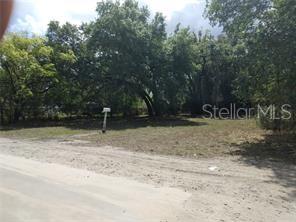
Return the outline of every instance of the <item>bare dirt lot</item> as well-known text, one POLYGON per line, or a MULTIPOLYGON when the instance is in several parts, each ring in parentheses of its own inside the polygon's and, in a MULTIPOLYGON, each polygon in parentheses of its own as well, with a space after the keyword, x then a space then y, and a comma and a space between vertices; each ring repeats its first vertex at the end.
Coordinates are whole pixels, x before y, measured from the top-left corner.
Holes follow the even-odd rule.
POLYGON ((158 187, 168 187, 177 188, 190 194, 190 198, 183 202, 183 206, 186 217, 181 217, 176 221, 191 221, 185 218, 195 218, 195 221, 276 221, 296 221, 296 165, 265 160, 249 159, 243 160, 238 157, 225 156, 220 157, 193 159, 180 158, 171 156, 150 155, 142 153, 128 151, 108 146, 100 147, 88 145, 78 145, 82 141, 67 142, 63 140, 35 141, 0 138, 0 153, 18 156, 49 163, 56 163, 87 170, 101 174, 127 178, 158 187))

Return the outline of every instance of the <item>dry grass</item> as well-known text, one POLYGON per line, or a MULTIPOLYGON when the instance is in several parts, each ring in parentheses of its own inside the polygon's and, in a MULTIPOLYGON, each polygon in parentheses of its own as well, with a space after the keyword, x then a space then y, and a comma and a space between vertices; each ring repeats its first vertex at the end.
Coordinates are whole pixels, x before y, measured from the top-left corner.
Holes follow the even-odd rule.
POLYGON ((133 123, 133 126, 129 126, 131 123, 127 121, 121 122, 112 122, 109 126, 109 130, 106 135, 99 133, 95 135, 85 136, 79 138, 89 141, 99 146, 106 145, 126 148, 135 151, 154 153, 168 155, 174 155, 190 157, 226 155, 237 149, 233 144, 242 144, 246 142, 253 142, 262 139, 265 132, 258 128, 254 120, 218 120, 194 118, 187 118, 183 119, 149 121, 145 122, 133 123))
POLYGON ((77 139, 87 141, 96 146, 112 146, 125 148, 134 151, 167 155, 174 155, 194 158, 195 157, 208 157, 228 155, 239 155, 245 157, 257 157, 296 161, 296 140, 294 136, 285 137, 272 135, 272 134, 259 128, 254 120, 219 120, 196 118, 189 118, 181 117, 170 119, 157 119, 141 118, 125 120, 113 120, 108 122, 108 132, 103 135, 100 131, 101 122, 94 120, 83 120, 29 124, 22 124, 13 127, 0 130, 0 136, 5 137, 35 139, 54 139, 58 138, 68 140, 77 139))

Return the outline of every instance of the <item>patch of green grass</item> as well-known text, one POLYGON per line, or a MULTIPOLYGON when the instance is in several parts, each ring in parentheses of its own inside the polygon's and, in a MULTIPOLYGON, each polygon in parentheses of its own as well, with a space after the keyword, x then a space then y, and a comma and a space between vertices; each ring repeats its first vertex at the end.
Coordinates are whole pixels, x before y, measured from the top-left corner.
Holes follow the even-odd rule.
POLYGON ((5 130, 0 130, 0 136, 3 137, 11 138, 30 139, 38 139, 36 140, 52 139, 80 134, 86 133, 90 131, 86 130, 81 130, 68 128, 66 127, 59 126, 57 127, 51 127, 25 128, 21 128, 5 130))

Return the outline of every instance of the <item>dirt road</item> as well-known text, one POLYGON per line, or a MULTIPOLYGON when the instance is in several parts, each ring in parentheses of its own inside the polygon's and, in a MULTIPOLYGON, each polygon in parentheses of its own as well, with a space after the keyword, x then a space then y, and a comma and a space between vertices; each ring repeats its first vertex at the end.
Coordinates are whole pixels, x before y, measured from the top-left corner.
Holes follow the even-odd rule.
POLYGON ((178 221, 178 218, 182 218, 187 217, 183 208, 183 204, 191 195, 175 188, 155 188, 154 186, 145 184, 122 178, 101 175, 82 170, 75 169, 55 164, 43 163, 22 158, 4 155, 0 155, 0 215, 1 221, 9 222, 56 221, 64 222, 75 221, 125 222, 126 221, 134 222, 143 221, 151 222, 168 221, 178 221))
MULTIPOLYGON (((251 159, 242 161, 235 157, 193 160, 173 157, 147 155, 140 153, 135 153, 111 147, 102 147, 80 146, 75 143, 71 144, 60 141, 35 142, 6 139, 0 138, 0 153, 13 155, 48 163, 56 163, 115 177, 126 178, 121 180, 133 181, 147 187, 146 191, 157 190, 165 190, 171 194, 169 187, 173 188, 173 192, 178 192, 181 198, 177 198, 176 210, 177 214, 170 218, 166 218, 167 221, 208 221, 266 221, 270 222, 285 221, 291 222, 296 220, 296 166, 281 163, 267 162, 260 162, 251 159)), ((170 210, 175 208, 166 207, 170 200, 162 202, 160 209, 170 210)), ((125 182, 120 182, 126 192, 131 192, 125 182)), ((139 201, 139 208, 145 209, 144 201, 139 201)), ((6 174, 1 177, 1 181, 6 178, 6 174)), ((122 200, 127 199, 123 196, 122 200)), ((145 194, 142 199, 145 200, 145 194)))

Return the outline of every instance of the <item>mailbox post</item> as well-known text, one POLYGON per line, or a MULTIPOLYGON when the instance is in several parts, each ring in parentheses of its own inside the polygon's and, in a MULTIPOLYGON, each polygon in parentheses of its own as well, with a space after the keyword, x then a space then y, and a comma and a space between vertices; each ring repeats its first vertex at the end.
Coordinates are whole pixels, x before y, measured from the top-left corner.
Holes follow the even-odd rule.
POLYGON ((103 114, 104 112, 104 119, 102 132, 105 133, 106 133, 107 119, 108 113, 112 112, 111 111, 111 109, 109 108, 104 108, 102 112, 103 114))

